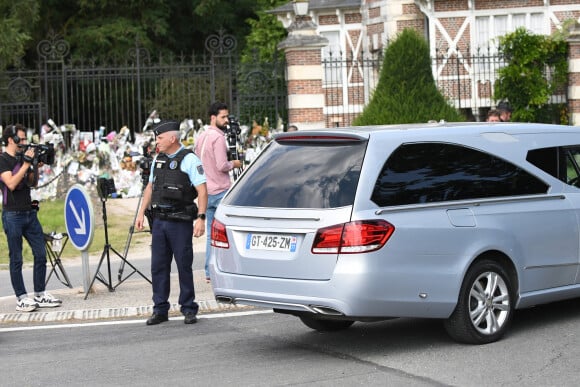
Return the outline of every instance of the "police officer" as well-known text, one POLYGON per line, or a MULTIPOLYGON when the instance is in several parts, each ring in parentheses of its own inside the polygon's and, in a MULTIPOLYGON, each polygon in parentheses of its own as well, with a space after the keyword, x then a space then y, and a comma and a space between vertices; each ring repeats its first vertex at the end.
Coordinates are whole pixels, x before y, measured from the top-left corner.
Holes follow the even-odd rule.
POLYGON ((192 236, 199 237, 205 233, 205 213, 207 205, 207 191, 205 174, 199 158, 190 150, 185 148, 180 141, 179 123, 175 121, 162 121, 154 129, 157 146, 159 152, 153 161, 148 184, 145 188, 136 220, 136 228, 142 231, 146 208, 152 212, 152 254, 151 267, 154 309, 152 316, 147 320, 146 325, 156 325, 168 320, 169 305, 171 261, 174 256, 178 270, 180 290, 179 301, 185 324, 192 324, 197 322, 198 305, 195 301, 192 264, 193 260, 192 236), (197 207, 194 201, 197 196, 197 207))
POLYGON ((511 119, 512 112, 513 110, 510 104, 506 101, 501 101, 497 106, 497 110, 500 114, 500 120, 503 122, 509 122, 511 119))

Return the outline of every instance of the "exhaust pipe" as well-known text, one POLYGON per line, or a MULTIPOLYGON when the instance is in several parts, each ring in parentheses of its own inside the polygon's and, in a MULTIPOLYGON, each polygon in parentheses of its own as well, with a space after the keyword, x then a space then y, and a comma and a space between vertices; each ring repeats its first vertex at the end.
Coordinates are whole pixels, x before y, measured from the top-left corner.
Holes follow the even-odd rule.
POLYGON ((235 303, 234 302, 233 298, 228 296, 224 296, 216 295, 215 298, 218 303, 231 304, 235 303))
POLYGON ((324 315, 337 316, 341 316, 344 314, 339 311, 335 309, 329 307, 323 306, 310 305, 310 308, 316 312, 316 313, 324 315))

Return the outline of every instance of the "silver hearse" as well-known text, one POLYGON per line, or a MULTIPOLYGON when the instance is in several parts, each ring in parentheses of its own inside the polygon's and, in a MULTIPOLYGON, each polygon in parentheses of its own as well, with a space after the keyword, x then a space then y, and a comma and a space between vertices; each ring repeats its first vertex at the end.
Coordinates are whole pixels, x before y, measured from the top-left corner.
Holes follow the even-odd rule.
POLYGON ((496 341, 504 335, 516 309, 580 296, 579 260, 580 186, 580 128, 539 124, 441 123, 437 124, 361 127, 280 133, 238 179, 220 204, 211 228, 211 278, 216 299, 221 303, 247 304, 297 316, 306 326, 318 330, 338 330, 348 328, 356 321, 372 321, 396 317, 441 318, 450 337, 460 342, 479 344, 496 341))

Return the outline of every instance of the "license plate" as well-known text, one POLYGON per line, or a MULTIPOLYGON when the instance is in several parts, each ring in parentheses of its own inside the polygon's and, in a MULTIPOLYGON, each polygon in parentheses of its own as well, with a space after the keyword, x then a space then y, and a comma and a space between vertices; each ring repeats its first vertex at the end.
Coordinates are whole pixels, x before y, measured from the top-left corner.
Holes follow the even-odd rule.
POLYGON ((291 235, 269 234, 255 234, 251 233, 247 235, 246 244, 246 249, 251 250, 269 250, 289 252, 296 252, 297 237, 291 235))

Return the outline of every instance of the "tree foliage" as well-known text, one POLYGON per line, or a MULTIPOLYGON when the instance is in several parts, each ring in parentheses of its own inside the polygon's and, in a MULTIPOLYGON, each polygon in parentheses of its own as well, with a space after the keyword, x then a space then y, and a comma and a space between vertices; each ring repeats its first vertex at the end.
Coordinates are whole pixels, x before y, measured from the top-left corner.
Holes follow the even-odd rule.
POLYGON ((287 0, 258 0, 258 7, 261 11, 257 11, 257 19, 250 18, 246 20, 251 29, 250 33, 246 36, 246 46, 242 56, 243 63, 249 63, 257 61, 273 62, 278 55, 277 45, 287 36, 287 31, 275 15, 266 13, 265 11, 287 3, 287 0))
POLYGON ((2 33, 0 33, 0 70, 4 69, 9 66, 17 66, 20 59, 24 54, 28 45, 33 40, 33 27, 39 19, 39 7, 38 0, 21 0, 17 1, 9 0, 0 0, 0 17, 2 28, 2 33))
POLYGON ((354 125, 363 125, 429 122, 429 120, 464 121, 463 117, 452 107, 448 103, 437 88, 432 73, 428 42, 414 30, 405 28, 385 50, 379 81, 371 100, 362 113, 355 121, 354 125))
POLYGON ((494 95, 497 100, 507 99, 514 110, 512 116, 512 121, 531 122, 559 122, 559 107, 550 103, 551 96, 567 82, 567 43, 560 37, 538 35, 532 34, 522 27, 513 32, 500 38, 500 49, 508 63, 506 67, 499 69, 499 77, 495 85, 494 95))
POLYGON ((281 26, 274 23, 275 17, 261 12, 277 2, 273 0, 130 0, 0 0, 3 30, 0 40, 0 64, 13 64, 22 56, 29 66, 37 59, 36 46, 38 42, 53 34, 67 41, 70 46, 70 57, 75 58, 90 58, 103 60, 111 58, 126 58, 129 50, 139 46, 149 49, 152 54, 200 54, 205 52, 205 39, 219 31, 235 37, 238 50, 244 50, 247 36, 254 27, 273 28, 273 32, 264 31, 263 38, 252 44, 261 48, 274 44, 269 40, 279 34, 281 26), (266 22, 260 21, 261 16, 266 22))

